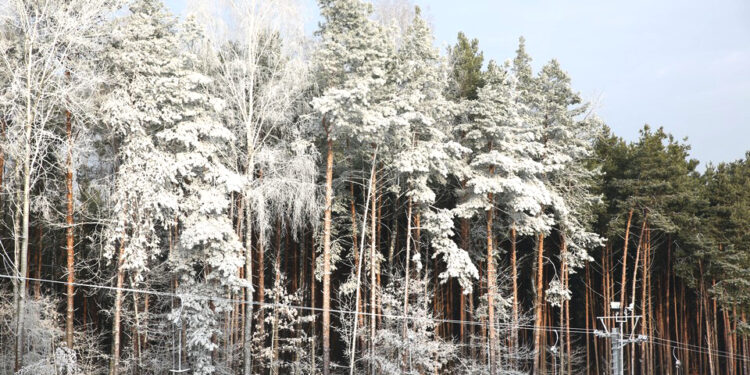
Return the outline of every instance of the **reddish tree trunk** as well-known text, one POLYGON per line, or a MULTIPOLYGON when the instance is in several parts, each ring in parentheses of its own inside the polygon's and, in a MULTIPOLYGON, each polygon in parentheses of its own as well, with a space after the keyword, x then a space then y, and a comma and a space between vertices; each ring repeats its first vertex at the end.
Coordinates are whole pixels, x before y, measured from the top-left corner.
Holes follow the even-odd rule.
POLYGON ((333 172, 333 141, 330 134, 330 130, 324 117, 323 125, 326 130, 327 140, 326 174, 325 197, 324 225, 323 232, 323 316, 322 320, 323 334, 323 375, 330 375, 330 329, 331 321, 330 317, 331 299, 331 256, 330 252, 331 240, 332 212, 332 208, 333 190, 332 186, 333 172))
MULTIPOLYGON (((4 177, 4 167, 5 161, 4 148, 0 147, 0 206, 2 203, 3 177, 4 177)), ((4 118, 0 118, 0 137, 5 138, 5 132, 6 124, 4 118)))
POLYGON ((540 374, 541 372, 544 360, 544 350, 542 340, 542 328, 544 324, 543 319, 543 275, 544 253, 544 234, 539 233, 537 243, 536 279, 535 288, 536 288, 535 307, 536 312, 534 336, 534 349, 536 353, 534 357, 533 368, 533 374, 540 374))
MULTIPOLYGON (((352 239, 353 259, 359 259, 359 253, 356 216, 355 197, 354 190, 354 186, 353 182, 349 182, 350 194, 350 210, 352 229, 352 239)), ((356 297, 359 301, 356 301, 358 315, 358 323, 360 327, 364 325, 364 316, 361 312, 362 308, 361 293, 355 293, 356 297)), ((356 288, 361 288, 358 284, 356 288)))
POLYGON ((511 331, 511 359, 515 364, 515 356, 513 355, 519 344, 518 340, 519 308, 517 264, 517 233, 515 223, 511 226, 511 233, 510 237, 511 247, 510 262, 512 286, 512 321, 513 327, 511 331))
POLYGON ((630 228, 634 211, 635 210, 631 208, 629 211, 624 240, 623 250, 622 273, 621 279, 620 302, 623 309, 625 305, 626 282, 627 262, 627 255, 629 242, 629 238, 630 228))
MULTIPOLYGON (((67 266, 67 285, 66 289, 67 295, 66 322, 66 343, 69 348, 73 349, 73 338, 74 334, 73 330, 74 310, 74 288, 73 284, 75 280, 74 259, 74 224, 73 213, 74 209, 73 194, 73 166, 72 157, 73 147, 72 128, 71 113, 66 110, 66 133, 68 144, 68 148, 66 164, 66 186, 67 190, 66 199, 67 204, 66 221, 66 244, 67 266)), ((66 76, 69 76, 69 72, 66 72, 66 76)))
MULTIPOLYGON (((491 207, 487 211, 487 252, 486 256, 487 266, 487 288, 488 310, 489 348, 490 374, 496 374, 496 333, 494 323, 494 298, 496 291, 496 281, 494 259, 494 250, 492 234, 493 226, 493 208, 491 207)), ((494 201, 492 192, 487 196, 491 206, 494 201)))
POLYGON ((122 290, 124 279, 124 273, 123 266, 124 260, 125 234, 123 230, 118 256, 116 286, 113 322, 113 336, 112 357, 110 365, 109 375, 119 375, 119 368, 121 329, 120 323, 121 317, 122 295, 122 290))

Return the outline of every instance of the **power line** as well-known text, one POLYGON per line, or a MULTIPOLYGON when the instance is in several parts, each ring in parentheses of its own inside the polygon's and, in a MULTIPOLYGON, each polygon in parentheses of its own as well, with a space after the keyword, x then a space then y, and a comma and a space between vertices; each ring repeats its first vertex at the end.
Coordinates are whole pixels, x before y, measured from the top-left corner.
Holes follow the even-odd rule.
MULTIPOLYGON (((144 289, 123 287, 121 288, 104 285, 73 282, 27 277, 0 274, 0 278, 15 280, 22 280, 42 282, 61 285, 71 285, 79 287, 88 288, 146 294, 163 297, 182 298, 192 298, 198 300, 215 301, 239 304, 246 304, 251 303, 256 306, 275 307, 286 307, 315 312, 323 312, 322 308, 308 306, 252 301, 222 297, 205 296, 188 293, 180 293, 162 292, 144 289)), ((652 336, 656 345, 670 346, 696 353, 709 354, 714 354, 720 357, 746 361, 750 361, 750 357, 719 350, 701 347, 694 345, 652 336)), ((534 331, 555 332, 568 331, 575 334, 594 335, 596 330, 575 327, 541 326, 507 323, 498 322, 493 325, 497 328, 511 328, 534 331)), ((363 316, 410 320, 426 320, 422 318, 409 316, 379 313, 359 312, 351 310, 335 309, 329 309, 331 313, 348 314, 358 314, 363 316)), ((485 327, 489 324, 484 322, 470 321, 451 319, 427 318, 427 320, 438 323, 460 324, 485 327)))

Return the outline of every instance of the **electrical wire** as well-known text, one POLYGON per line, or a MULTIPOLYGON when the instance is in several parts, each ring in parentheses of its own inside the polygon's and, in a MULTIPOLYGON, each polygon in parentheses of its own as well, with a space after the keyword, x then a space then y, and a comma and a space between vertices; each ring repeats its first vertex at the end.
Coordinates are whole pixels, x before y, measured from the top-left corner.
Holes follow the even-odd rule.
MULTIPOLYGON (((285 307, 315 312, 323 312, 322 308, 308 306, 273 303, 199 295, 188 293, 180 293, 162 292, 150 290, 124 287, 120 288, 106 285, 80 283, 46 279, 0 274, 0 278, 15 280, 22 280, 49 283, 50 284, 67 285, 71 284, 78 287, 146 294, 163 297, 180 298, 192 298, 198 300, 214 301, 238 304, 246 304, 251 303, 256 306, 269 307, 285 307)), ((696 353, 709 354, 714 354, 719 357, 745 361, 750 361, 750 357, 740 355, 716 349, 712 349, 662 338, 652 335, 654 345, 670 346, 696 353)), ((573 327, 547 326, 539 326, 498 322, 493 325, 497 328, 506 328, 546 332, 550 333, 563 331, 577 334, 594 335, 598 330, 573 327)), ((369 317, 377 317, 393 319, 416 320, 422 321, 427 319, 402 315, 361 312, 339 309, 329 309, 330 313, 347 314, 357 314, 369 317)), ((486 322, 467 321, 452 319, 426 318, 435 323, 459 324, 486 327, 486 322)))

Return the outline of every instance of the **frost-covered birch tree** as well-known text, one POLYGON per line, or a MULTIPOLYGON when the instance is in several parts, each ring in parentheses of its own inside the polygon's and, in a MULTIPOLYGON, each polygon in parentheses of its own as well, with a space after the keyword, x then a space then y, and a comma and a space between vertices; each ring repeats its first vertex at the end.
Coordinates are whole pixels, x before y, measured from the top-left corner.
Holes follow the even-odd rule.
MULTIPOLYGON (((0 5, 0 45, 2 69, 7 72, 4 85, 0 92, 0 112, 3 118, 3 132, 8 142, 8 157, 13 160, 15 197, 12 201, 14 212, 13 237, 14 241, 13 272, 16 277, 25 277, 28 273, 28 261, 31 218, 33 206, 40 212, 40 204, 31 204, 35 201, 44 202, 31 195, 34 186, 52 172, 48 157, 53 151, 50 146, 57 141, 54 126, 60 123, 60 114, 66 111, 80 113, 80 109, 86 107, 83 94, 90 88, 96 77, 82 78, 86 64, 76 58, 91 51, 96 43, 94 32, 98 24, 109 10, 107 2, 99 1, 88 3, 81 1, 62 2, 56 1, 44 2, 10 1, 0 5)), ((24 322, 28 281, 18 278, 13 280, 16 336, 15 369, 19 370, 23 366, 25 329, 24 322)), ((67 343, 72 346, 72 302, 73 286, 68 285, 67 343)), ((67 271, 73 277, 72 263, 67 271)))
MULTIPOLYGON (((205 29, 208 65, 207 73, 214 78, 212 92, 228 104, 221 118, 236 137, 231 145, 232 168, 244 177, 245 183, 241 191, 244 233, 239 233, 245 242, 245 277, 247 281, 245 293, 249 308, 244 325, 243 374, 252 372, 251 331, 253 314, 253 246, 263 253, 270 223, 283 217, 295 230, 308 224, 317 196, 314 186, 311 182, 317 170, 308 163, 318 155, 304 140, 307 122, 300 122, 300 101, 307 89, 308 79, 298 2, 283 0, 228 0, 219 3, 199 1, 194 2, 193 14, 205 29), (258 234, 257 244, 253 243, 254 233, 258 234)), ((263 285, 259 285, 260 303, 264 298, 263 285)))

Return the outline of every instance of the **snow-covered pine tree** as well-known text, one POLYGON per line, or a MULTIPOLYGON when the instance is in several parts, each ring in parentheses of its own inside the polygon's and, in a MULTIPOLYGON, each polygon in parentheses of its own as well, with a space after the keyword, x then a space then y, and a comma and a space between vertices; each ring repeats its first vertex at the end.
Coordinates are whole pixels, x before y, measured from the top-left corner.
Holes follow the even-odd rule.
MULTIPOLYGON (((391 132, 392 141, 397 143, 393 160, 396 171, 406 177, 406 195, 411 205, 416 207, 415 211, 429 210, 436 198, 435 186, 445 185, 448 176, 458 174, 461 158, 471 150, 450 139, 449 119, 452 114, 452 104, 444 96, 447 80, 447 70, 444 60, 433 46, 432 32, 417 7, 412 23, 408 29, 398 55, 398 63, 392 78, 396 93, 393 99, 397 113, 397 120, 391 132)), ((470 290, 473 278, 477 278, 477 272, 465 251, 444 241, 449 239, 450 235, 445 236, 454 226, 445 227, 445 223, 453 220, 449 217, 442 226, 435 221, 434 235, 443 239, 433 242, 434 250, 433 257, 443 257, 449 268, 439 276, 444 281, 451 277, 456 277, 465 289, 470 290)), ((450 212, 443 210, 432 216, 450 216, 450 212)))
MULTIPOLYGON (((518 91, 515 78, 494 62, 490 62, 485 77, 485 84, 478 92, 478 97, 468 112, 470 121, 460 126, 467 144, 473 151, 469 158, 470 174, 463 202, 458 207, 459 214, 468 217, 482 211, 486 212, 487 256, 488 306, 487 319, 494 322, 495 295, 497 291, 495 267, 495 245, 492 236, 494 229, 494 211, 507 212, 505 229, 514 224, 530 231, 549 231, 549 219, 541 213, 541 205, 550 203, 550 195, 539 179, 543 170, 541 164, 534 159, 543 151, 534 131, 534 127, 525 122, 519 111, 518 91)), ((495 330, 489 329, 490 348, 490 366, 497 362, 495 356, 496 351, 495 330)))
MULTIPOLYGON (((174 85, 169 97, 172 104, 180 107, 180 115, 157 134, 157 148, 166 156, 168 187, 178 203, 174 206, 175 223, 179 228, 176 247, 169 256, 172 273, 179 282, 176 293, 181 296, 180 315, 172 314, 175 320, 183 319, 186 323, 186 340, 194 374, 212 374, 215 370, 210 354, 218 347, 214 339, 222 333, 218 328, 219 314, 232 310, 235 306, 230 301, 209 298, 224 295, 245 285, 237 272, 244 264, 243 248, 233 228, 231 219, 228 215, 231 193, 241 191, 245 182, 240 176, 228 168, 223 145, 233 141, 234 136, 218 119, 225 103, 207 93, 207 87, 211 82, 210 78, 197 72, 197 60, 189 48, 183 48, 178 57, 177 68, 171 81, 174 85)), ((199 37, 197 25, 189 19, 182 26, 180 41, 187 44, 197 41, 199 37)))
MULTIPOLYGON (((384 103, 387 97, 386 76, 392 49, 381 29, 370 17, 372 5, 359 0, 319 0, 323 20, 317 33, 320 38, 320 44, 314 53, 313 62, 320 94, 312 100, 312 107, 319 116, 325 136, 326 152, 325 206, 323 231, 323 374, 328 375, 330 371, 331 234, 333 194, 333 141, 346 140, 366 145, 380 145, 388 126, 393 110, 384 103)), ((372 274, 375 266, 373 261, 370 268, 372 274)), ((370 254, 375 250, 371 244, 370 254)), ((372 189, 373 194, 378 190, 372 189)))
POLYGON ((559 229, 565 237, 569 252, 565 259, 572 268, 580 268, 590 257, 586 252, 602 243, 601 237, 591 231, 591 226, 593 206, 599 202, 600 198, 592 192, 592 184, 599 172, 588 166, 593 153, 594 144, 603 132, 603 123, 592 114, 586 112, 588 105, 581 103, 580 96, 571 89, 569 76, 562 69, 556 60, 552 60, 540 72, 538 80, 542 94, 541 113, 543 117, 544 143, 542 162, 545 166, 545 172, 548 188, 553 193, 552 209, 559 229))
MULTIPOLYGON (((173 126, 181 117, 182 102, 173 93, 178 92, 178 74, 184 69, 175 28, 176 21, 157 0, 139 0, 129 5, 129 14, 112 21, 109 48, 105 51, 108 74, 106 93, 102 105, 102 119, 118 140, 114 181, 112 221, 104 236, 109 241, 104 254, 115 261, 117 288, 122 288, 128 274, 134 286, 138 286, 165 253, 162 234, 175 226, 173 219, 178 207, 178 197, 169 189, 171 170, 169 155, 158 144, 157 133, 173 126)), ((110 374, 119 373, 124 292, 118 289, 115 293, 112 329, 113 340, 110 374)))
MULTIPOLYGON (((465 250, 459 248, 451 238, 453 234, 453 215, 451 210, 433 208, 437 195, 435 187, 445 185, 448 177, 457 173, 462 156, 470 151, 448 137, 451 132, 448 128, 452 105, 444 96, 447 80, 447 70, 444 61, 433 46, 432 32, 417 7, 412 23, 408 28, 398 53, 398 62, 390 83, 395 87, 393 100, 397 113, 397 120, 390 134, 391 142, 399 146, 393 148, 392 163, 397 174, 403 176, 406 182, 407 211, 406 216, 407 224, 405 270, 403 290, 403 311, 408 314, 410 299, 411 264, 419 255, 419 248, 412 255, 412 216, 425 214, 423 227, 429 236, 434 258, 442 258, 447 267, 439 276, 442 283, 451 278, 457 278, 465 292, 471 291, 473 280, 478 278, 478 272, 465 250)), ((408 320, 403 320, 403 335, 407 334, 408 320)), ((418 261, 417 268, 423 265, 418 261)))
POLYGON ((596 117, 586 114, 587 105, 581 103, 580 96, 571 89, 569 77, 562 69, 555 59, 544 66, 537 80, 541 94, 539 113, 542 121, 544 149, 540 159, 545 167, 545 184, 551 193, 552 200, 549 209, 554 215, 555 224, 561 236, 560 257, 560 274, 550 282, 545 298, 552 306, 560 307, 560 325, 567 329, 562 338, 561 350, 562 366, 568 373, 572 371, 571 348, 569 326, 570 315, 569 306, 571 295, 569 288, 569 276, 577 268, 583 267, 585 262, 591 260, 588 251, 602 244, 602 238, 591 230, 594 206, 598 203, 600 198, 592 193, 592 185, 599 172, 589 167, 594 145, 603 130, 603 125, 596 117))

